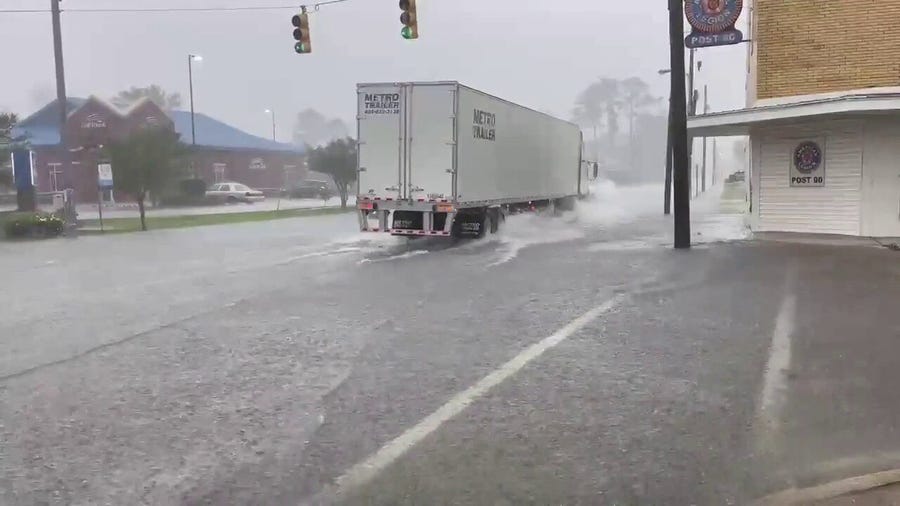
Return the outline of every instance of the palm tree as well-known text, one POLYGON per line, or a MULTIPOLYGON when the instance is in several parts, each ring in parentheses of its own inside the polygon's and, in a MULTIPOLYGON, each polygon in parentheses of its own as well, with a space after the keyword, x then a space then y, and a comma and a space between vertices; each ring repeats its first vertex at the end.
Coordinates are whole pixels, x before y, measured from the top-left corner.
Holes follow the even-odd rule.
POLYGON ((181 107, 182 101, 180 94, 176 93, 168 93, 158 85, 153 84, 145 87, 135 87, 133 85, 130 89, 121 91, 111 100, 117 107, 127 107, 134 104, 143 98, 148 98, 164 110, 172 110, 181 107))
POLYGON ((604 117, 606 124, 606 130, 608 147, 612 148, 615 144, 615 138, 618 133, 618 112, 622 102, 619 82, 615 79, 609 78, 602 78, 593 83, 579 95, 577 105, 584 110, 589 117, 596 118, 604 117))
POLYGON ((632 162, 635 156, 634 143, 634 128, 636 116, 642 112, 648 106, 658 103, 660 99, 651 95, 649 91, 649 86, 641 79, 637 77, 631 77, 621 82, 621 87, 623 98, 623 102, 627 108, 629 125, 629 151, 632 162))

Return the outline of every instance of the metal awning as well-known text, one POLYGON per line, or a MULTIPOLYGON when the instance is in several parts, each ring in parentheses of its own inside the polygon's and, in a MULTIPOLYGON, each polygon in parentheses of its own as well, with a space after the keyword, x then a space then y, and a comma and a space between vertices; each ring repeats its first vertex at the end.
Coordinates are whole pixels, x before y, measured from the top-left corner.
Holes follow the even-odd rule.
POLYGON ((752 108, 701 115, 688 118, 688 133, 694 137, 731 136, 749 135, 751 128, 765 125, 786 124, 800 120, 819 119, 832 119, 845 116, 900 114, 900 93, 888 94, 855 94, 774 105, 759 106, 752 108))

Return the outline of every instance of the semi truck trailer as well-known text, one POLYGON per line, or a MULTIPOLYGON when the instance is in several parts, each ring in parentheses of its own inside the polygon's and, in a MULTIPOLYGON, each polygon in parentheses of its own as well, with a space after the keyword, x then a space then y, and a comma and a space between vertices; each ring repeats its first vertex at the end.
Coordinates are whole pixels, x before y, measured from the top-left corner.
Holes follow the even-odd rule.
POLYGON ((358 84, 358 172, 357 211, 361 231, 387 233, 398 236, 477 237, 497 232, 507 214, 539 208, 571 209, 576 200, 589 195, 589 182, 597 177, 597 165, 583 162, 583 134, 577 125, 454 82, 407 82, 358 84))

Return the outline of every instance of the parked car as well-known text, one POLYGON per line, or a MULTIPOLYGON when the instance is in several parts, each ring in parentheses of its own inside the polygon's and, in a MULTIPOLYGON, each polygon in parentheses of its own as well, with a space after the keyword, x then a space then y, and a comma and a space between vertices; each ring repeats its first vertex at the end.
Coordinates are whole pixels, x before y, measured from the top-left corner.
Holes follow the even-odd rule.
POLYGON ((728 183, 744 182, 745 180, 745 172, 743 171, 737 171, 729 176, 726 181, 728 183))
POLYGON ((235 203, 240 202, 251 203, 261 201, 265 199, 263 192, 251 188, 241 183, 228 182, 224 183, 218 183, 210 187, 206 193, 206 197, 226 203, 235 203))
POLYGON ((308 180, 300 183, 290 190, 290 198, 303 199, 319 199, 330 198, 333 194, 327 182, 316 180, 308 180))

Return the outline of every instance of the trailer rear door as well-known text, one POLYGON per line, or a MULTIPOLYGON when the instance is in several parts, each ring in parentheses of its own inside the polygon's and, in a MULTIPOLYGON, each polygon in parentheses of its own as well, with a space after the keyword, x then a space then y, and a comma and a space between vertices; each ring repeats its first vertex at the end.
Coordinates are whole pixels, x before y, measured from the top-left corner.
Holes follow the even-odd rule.
POLYGON ((431 201, 452 200, 454 196, 456 124, 455 108, 458 85, 450 83, 428 83, 405 86, 407 110, 408 126, 406 131, 408 144, 407 155, 407 198, 417 201, 431 201))
POLYGON ((404 197, 405 145, 405 125, 406 109, 402 85, 397 84, 380 84, 376 85, 358 85, 358 137, 359 141, 358 162, 358 194, 360 198, 397 200, 404 197))

